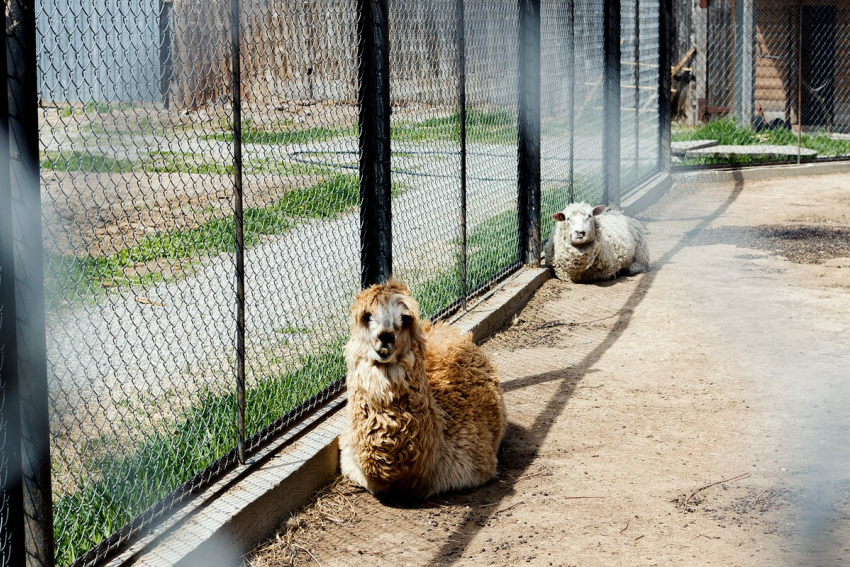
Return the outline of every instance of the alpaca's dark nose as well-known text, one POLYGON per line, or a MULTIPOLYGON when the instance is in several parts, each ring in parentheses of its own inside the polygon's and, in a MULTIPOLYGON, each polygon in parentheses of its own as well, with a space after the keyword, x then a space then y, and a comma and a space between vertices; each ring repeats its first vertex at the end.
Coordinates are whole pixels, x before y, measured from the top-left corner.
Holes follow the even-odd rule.
POLYGON ((395 335, 393 331, 384 331, 378 334, 378 340, 383 344, 389 345, 393 344, 395 339, 395 335))

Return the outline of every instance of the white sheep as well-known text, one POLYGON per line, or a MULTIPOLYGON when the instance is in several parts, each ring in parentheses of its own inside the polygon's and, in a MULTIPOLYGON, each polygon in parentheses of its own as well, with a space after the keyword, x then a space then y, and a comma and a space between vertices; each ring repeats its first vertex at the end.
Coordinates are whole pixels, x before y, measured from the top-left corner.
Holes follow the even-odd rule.
POLYGON ((617 211, 607 210, 605 204, 594 207, 584 203, 573 203, 561 212, 553 214, 554 226, 544 248, 547 264, 554 269, 556 277, 580 283, 608 280, 624 274, 631 275, 647 271, 649 267, 649 252, 643 226, 640 222, 617 211))

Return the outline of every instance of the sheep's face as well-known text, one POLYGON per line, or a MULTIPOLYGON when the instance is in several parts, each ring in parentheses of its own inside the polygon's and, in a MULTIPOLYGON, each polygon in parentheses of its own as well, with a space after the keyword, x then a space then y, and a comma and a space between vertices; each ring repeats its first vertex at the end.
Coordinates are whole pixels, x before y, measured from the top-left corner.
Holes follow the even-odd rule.
POLYGON ((360 294, 352 312, 352 336, 360 345, 360 353, 379 363, 395 363, 402 359, 410 350, 413 337, 418 328, 418 306, 405 287, 391 280, 388 284, 373 286, 360 294))
POLYGON ((606 207, 602 204, 592 209, 589 205, 583 204, 573 204, 562 212, 553 214, 553 220, 565 223, 561 230, 566 231, 566 235, 570 242, 574 246, 582 246, 590 243, 595 239, 596 233, 596 217, 605 211, 606 207))

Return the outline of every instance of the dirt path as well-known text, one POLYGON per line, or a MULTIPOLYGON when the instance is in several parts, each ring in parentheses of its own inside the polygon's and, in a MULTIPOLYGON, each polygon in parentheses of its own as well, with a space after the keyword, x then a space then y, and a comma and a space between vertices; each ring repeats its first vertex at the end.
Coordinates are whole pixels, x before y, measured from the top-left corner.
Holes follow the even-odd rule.
POLYGON ((724 186, 679 184, 644 216, 650 231, 653 268, 648 274, 599 285, 575 285, 552 280, 542 288, 509 329, 484 344, 502 373, 511 423, 500 455, 500 478, 477 490, 439 497, 413 508, 384 503, 345 482, 336 484, 282 528, 278 538, 255 551, 252 566, 307 565, 484 565, 633 566, 638 565, 843 566, 850 556, 850 238, 850 180, 827 176, 724 186))

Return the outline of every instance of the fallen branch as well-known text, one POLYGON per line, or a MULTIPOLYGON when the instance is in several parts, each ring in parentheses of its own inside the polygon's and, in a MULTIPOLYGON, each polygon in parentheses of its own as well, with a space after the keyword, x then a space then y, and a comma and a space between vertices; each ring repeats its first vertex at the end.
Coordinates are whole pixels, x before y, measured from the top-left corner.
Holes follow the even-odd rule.
POLYGON ((732 477, 714 482, 698 488, 692 492, 682 505, 682 507, 686 506, 695 495, 700 492, 704 490, 723 483, 738 480, 750 476, 750 473, 744 473, 733 477, 732 477))
POLYGON ((704 537, 708 539, 715 539, 717 540, 722 539, 718 536, 709 536, 705 534, 701 533, 693 537, 688 540, 689 542, 694 540, 700 537, 704 537))
POLYGON ((300 549, 307 553, 320 567, 322 567, 321 563, 318 561, 308 549, 300 545, 296 544, 293 543, 292 546, 300 549))
POLYGON ((493 513, 493 515, 494 515, 505 512, 514 508, 520 505, 524 504, 524 501, 520 501, 520 502, 499 510, 493 513))

